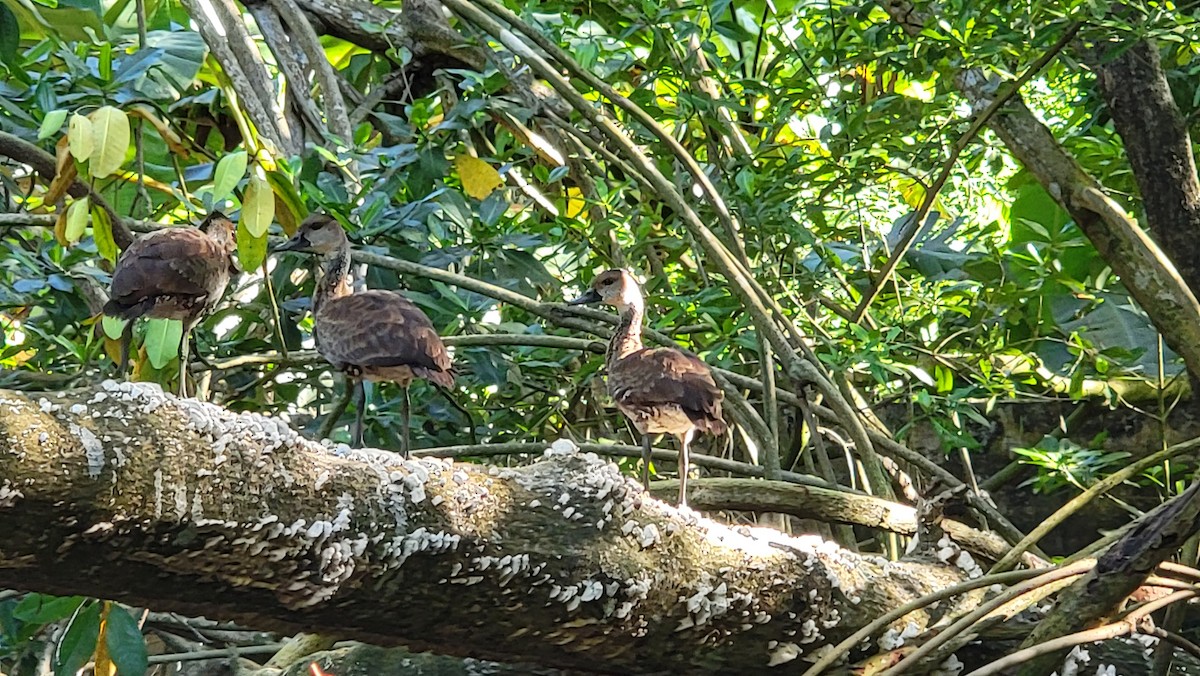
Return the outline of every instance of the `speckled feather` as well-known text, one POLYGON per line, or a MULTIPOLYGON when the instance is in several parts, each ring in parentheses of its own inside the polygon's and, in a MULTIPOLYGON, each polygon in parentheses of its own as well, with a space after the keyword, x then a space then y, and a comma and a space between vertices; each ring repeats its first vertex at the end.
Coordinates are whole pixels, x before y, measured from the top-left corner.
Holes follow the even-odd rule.
POLYGON ((652 348, 639 350, 609 364, 608 388, 618 406, 634 423, 643 434, 665 432, 681 436, 691 425, 703 432, 715 435, 725 434, 726 424, 722 418, 721 405, 724 395, 714 381, 709 368, 702 360, 671 348, 652 348))
POLYGON ((384 290, 368 290, 341 297, 330 298, 319 307, 315 320, 319 353, 335 367, 344 370, 359 370, 364 378, 372 380, 394 380, 404 385, 414 377, 421 377, 448 388, 453 386, 452 360, 442 340, 426 315, 410 301, 397 293, 384 290))
POLYGON ((142 316, 183 319, 195 319, 216 304, 230 279, 232 267, 231 253, 199 229, 179 227, 156 231, 139 238, 129 246, 118 261, 110 289, 111 300, 105 306, 105 313, 129 320, 142 316))

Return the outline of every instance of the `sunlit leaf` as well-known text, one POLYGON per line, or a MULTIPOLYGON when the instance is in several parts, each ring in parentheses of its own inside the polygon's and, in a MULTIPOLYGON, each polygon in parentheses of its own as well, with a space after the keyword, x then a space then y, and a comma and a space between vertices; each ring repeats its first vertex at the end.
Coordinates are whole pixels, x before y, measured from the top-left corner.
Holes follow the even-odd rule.
POLYGON ((98 253, 106 259, 115 264, 120 253, 114 239, 112 224, 107 211, 99 207, 93 207, 91 211, 93 231, 93 237, 96 243, 98 253))
POLYGON ((266 233, 256 236, 251 233, 246 224, 245 213, 243 210, 243 216, 239 221, 237 228, 237 239, 238 261, 242 269, 248 271, 257 269, 265 259, 267 251, 267 240, 266 233))
POLYGON ((101 324, 104 335, 109 338, 115 340, 120 340, 128 320, 126 320, 108 315, 104 315, 101 320, 101 324))
POLYGON ((497 170, 483 160, 466 154, 461 154, 454 159, 455 166, 464 189, 469 196, 481 200, 485 198, 504 183, 497 170))
POLYGON ((104 106, 93 112, 91 118, 94 137, 90 170, 93 177, 100 178, 107 177, 122 166, 130 143, 130 127, 128 117, 125 112, 111 106, 104 106))
POLYGON ((292 182, 285 173, 276 169, 266 172, 266 178, 275 194, 277 205, 276 218, 286 234, 290 236, 294 234, 299 222, 309 214, 303 199, 292 182), (280 204, 287 206, 286 212, 279 208, 280 204))
POLYGON ((274 218, 275 202, 273 192, 265 179, 258 175, 258 172, 253 172, 243 197, 241 216, 239 220, 239 226, 245 226, 246 230, 255 238, 264 237, 274 218))
POLYGON ((94 142, 93 123, 88 117, 75 113, 70 118, 68 129, 68 135, 70 151, 76 160, 81 163, 90 159, 93 153, 94 142))
POLYGON ((108 619, 112 606, 112 602, 104 601, 100 620, 100 624, 93 666, 93 676, 116 676, 117 668, 109 654, 107 645, 108 619))
POLYGON ((217 205, 229 195, 245 175, 248 161, 248 154, 243 150, 225 155, 217 164, 214 173, 212 196, 212 205, 217 205))
POLYGON ((63 109, 60 109, 47 112, 39 128, 37 139, 41 141, 57 133, 66 119, 67 111, 63 109))
POLYGON ((64 239, 68 244, 72 244, 80 239, 84 233, 90 215, 89 200, 86 196, 72 202, 68 208, 66 214, 66 223, 64 233, 64 239))
POLYGON ((571 187, 566 190, 566 202, 563 214, 569 218, 576 219, 586 212, 587 206, 586 202, 583 198, 582 191, 577 187, 571 187))
POLYGON ((162 369, 174 358, 178 356, 182 337, 182 324, 180 320, 156 318, 151 318, 147 323, 143 346, 151 366, 156 369, 162 369))

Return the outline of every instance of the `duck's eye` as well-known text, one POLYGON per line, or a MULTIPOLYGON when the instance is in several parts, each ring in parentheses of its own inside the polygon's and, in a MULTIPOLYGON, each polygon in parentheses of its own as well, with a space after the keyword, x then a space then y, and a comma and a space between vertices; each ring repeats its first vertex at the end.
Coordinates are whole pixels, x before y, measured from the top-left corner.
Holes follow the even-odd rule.
POLYGON ((604 286, 609 286, 613 284, 614 280, 610 278, 611 279, 605 279, 600 283, 604 286))

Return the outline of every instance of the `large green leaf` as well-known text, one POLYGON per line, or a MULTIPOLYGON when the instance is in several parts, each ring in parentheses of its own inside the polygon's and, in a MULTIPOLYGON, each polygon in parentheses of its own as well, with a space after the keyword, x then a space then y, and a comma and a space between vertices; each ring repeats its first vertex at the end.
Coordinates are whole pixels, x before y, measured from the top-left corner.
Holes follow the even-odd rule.
POLYGON ((105 633, 105 642, 111 659, 118 669, 118 676, 144 674, 148 667, 148 659, 145 641, 136 621, 125 608, 114 603, 109 608, 105 633))
POLYGON ((244 151, 238 151, 224 156, 217 164, 214 172, 213 187, 211 197, 212 204, 216 206, 229 195, 245 175, 248 161, 248 154, 244 151))
POLYGON ((101 603, 91 602, 74 617, 62 638, 55 657, 55 676, 75 676, 92 657, 94 653, 99 633, 100 623, 101 603))
POLYGON ((144 346, 151 365, 156 369, 162 369, 174 358, 178 356, 182 335, 183 326, 181 320, 153 318, 147 322, 144 346))
POLYGON ((267 237, 265 232, 259 236, 253 235, 246 226, 246 218, 241 218, 237 227, 237 246, 239 262, 243 270, 249 271, 257 269, 265 259, 267 251, 267 237))

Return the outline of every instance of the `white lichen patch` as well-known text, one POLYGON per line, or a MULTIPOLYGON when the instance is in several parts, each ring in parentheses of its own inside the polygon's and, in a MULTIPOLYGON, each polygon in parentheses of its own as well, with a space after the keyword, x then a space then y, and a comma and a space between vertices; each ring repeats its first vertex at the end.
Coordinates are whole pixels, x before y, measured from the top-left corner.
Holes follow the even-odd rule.
POLYGON ((922 631, 921 627, 914 622, 910 621, 902 628, 893 627, 884 632, 877 641, 878 647, 884 651, 891 651, 903 646, 908 639, 920 635, 922 631))
POLYGON ((94 479, 100 476, 105 465, 105 458, 104 447, 101 441, 90 429, 71 423, 69 427, 70 432, 79 439, 84 451, 87 464, 88 477, 94 479))
POLYGON ((17 500, 25 496, 19 488, 14 487, 9 480, 5 479, 0 486, 0 508, 8 508, 13 507, 17 500))

